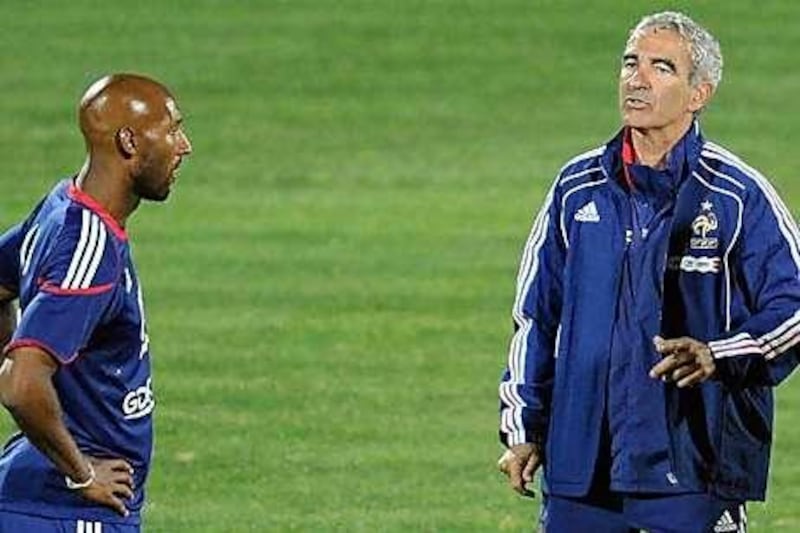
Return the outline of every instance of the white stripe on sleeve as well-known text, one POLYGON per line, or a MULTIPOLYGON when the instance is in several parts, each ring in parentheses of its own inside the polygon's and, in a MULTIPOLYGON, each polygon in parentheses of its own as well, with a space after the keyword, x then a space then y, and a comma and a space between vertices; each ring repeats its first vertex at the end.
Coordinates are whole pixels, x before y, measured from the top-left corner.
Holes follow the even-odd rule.
POLYGON ((22 276, 26 275, 29 269, 32 256, 39 237, 39 226, 37 223, 29 230, 25 236, 22 244, 20 248, 20 264, 22 268, 22 276))
POLYGON ((98 220, 98 229, 99 233, 98 240, 91 262, 80 285, 81 290, 89 287, 94 278, 99 265, 104 253, 107 235, 106 229, 103 223, 98 220))
POLYGON ((89 210, 83 210, 82 215, 82 221, 80 237, 65 277, 61 285, 62 290, 63 289, 69 288, 71 284, 86 247, 87 242, 89 238, 90 214, 89 210))
POLYGON ((93 213, 90 217, 90 227, 87 245, 82 256, 74 277, 68 288, 71 289, 78 289, 85 275, 93 256, 97 249, 99 234, 99 227, 100 223, 98 218, 93 213))
POLYGON ((519 393, 518 386, 524 384, 527 337, 533 325, 531 320, 525 317, 523 309, 526 296, 539 270, 539 254, 546 239, 550 218, 549 211, 553 198, 554 184, 536 218, 524 250, 517 280, 517 292, 512 310, 512 316, 518 328, 511 340, 508 359, 509 378, 500 385, 500 397, 508 407, 503 410, 501 427, 508 436, 508 444, 512 445, 524 442, 525 430, 522 421, 522 411, 526 404, 519 393))

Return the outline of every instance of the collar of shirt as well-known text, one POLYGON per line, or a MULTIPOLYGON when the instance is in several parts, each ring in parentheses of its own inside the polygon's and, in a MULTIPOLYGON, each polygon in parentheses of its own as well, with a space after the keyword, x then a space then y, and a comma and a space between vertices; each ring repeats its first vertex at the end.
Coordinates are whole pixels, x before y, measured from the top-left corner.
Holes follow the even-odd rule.
POLYGON ((699 133, 699 128, 695 122, 667 155, 667 163, 664 169, 657 169, 636 163, 636 153, 632 143, 630 129, 625 127, 606 147, 606 156, 603 161, 608 165, 610 156, 612 163, 608 166, 617 170, 612 174, 618 177, 627 190, 648 196, 665 197, 674 197, 679 187, 690 174, 694 166, 692 160, 695 153, 700 151, 694 147, 702 142, 699 133))

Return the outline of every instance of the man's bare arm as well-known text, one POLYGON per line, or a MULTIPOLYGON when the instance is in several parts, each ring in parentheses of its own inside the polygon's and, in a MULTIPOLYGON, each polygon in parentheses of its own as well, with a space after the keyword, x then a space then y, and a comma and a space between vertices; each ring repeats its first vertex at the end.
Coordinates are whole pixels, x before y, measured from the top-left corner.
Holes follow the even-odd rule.
POLYGON ((80 450, 63 422, 61 406, 51 379, 58 369, 58 364, 47 352, 35 347, 19 347, 10 351, 0 367, 0 400, 11 414, 20 429, 31 442, 54 463, 57 468, 79 486, 84 497, 117 510, 120 514, 127 515, 128 511, 120 497, 131 498, 133 484, 132 469, 126 461, 119 459, 100 459, 85 457, 80 450))
POLYGON ((17 294, 0 285, 0 349, 8 343, 16 327, 16 308, 14 304, 17 294))
POLYGON ((59 470, 74 480, 84 480, 90 477, 89 465, 62 422, 62 414, 59 402, 52 384, 52 377, 57 369, 57 364, 48 354, 37 348, 25 347, 13 350, 8 355, 0 368, 0 400, 11 414, 22 432, 27 436, 32 443, 50 458, 59 470))

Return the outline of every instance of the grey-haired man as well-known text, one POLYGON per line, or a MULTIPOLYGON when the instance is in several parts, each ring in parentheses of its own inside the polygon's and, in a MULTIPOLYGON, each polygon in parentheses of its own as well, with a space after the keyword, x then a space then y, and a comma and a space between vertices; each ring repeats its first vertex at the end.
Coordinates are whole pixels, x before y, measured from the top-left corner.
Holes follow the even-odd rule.
POLYGON ((746 529, 745 501, 764 499, 771 441, 772 389, 797 366, 800 337, 800 235, 791 216, 767 180, 735 155, 703 138, 696 118, 712 97, 721 78, 722 58, 716 38, 684 14, 665 12, 645 17, 631 32, 622 59, 618 94, 623 127, 612 142, 570 160, 559 174, 536 220, 523 254, 513 315, 517 328, 511 342, 508 365, 500 387, 502 441, 508 448, 498 463, 515 490, 526 495, 535 470, 543 463, 545 483, 542 525, 549 532, 625 533, 639 530, 681 532, 741 532, 746 529))

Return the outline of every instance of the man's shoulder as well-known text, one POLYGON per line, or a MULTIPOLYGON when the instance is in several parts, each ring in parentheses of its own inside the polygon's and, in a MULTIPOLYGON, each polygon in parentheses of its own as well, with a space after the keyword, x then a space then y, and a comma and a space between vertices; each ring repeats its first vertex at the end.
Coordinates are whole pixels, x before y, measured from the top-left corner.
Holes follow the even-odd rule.
POLYGON ((73 198, 70 194, 68 187, 57 187, 46 197, 36 215, 31 222, 31 226, 38 226, 43 235, 50 237, 52 246, 57 246, 61 248, 73 249, 77 246, 86 246, 110 243, 116 250, 125 239, 118 235, 118 230, 109 223, 105 214, 97 212, 73 198))
POLYGON ((69 247, 73 248, 80 238, 83 222, 83 209, 65 198, 52 193, 46 197, 28 222, 27 231, 29 235, 36 234, 38 240, 43 248, 69 247))
POLYGON ((738 195, 747 195, 751 193, 758 193, 772 190, 773 188, 768 179, 758 170, 750 165, 742 158, 730 150, 712 141, 704 141, 698 161, 697 170, 702 177, 706 178, 738 195))
POLYGON ((602 157, 606 150, 606 146, 602 145, 585 151, 573 157, 563 164, 557 176, 557 184, 559 187, 572 186, 583 181, 592 180, 599 176, 604 176, 602 166, 602 157))
POLYGON ((59 235, 62 229, 80 225, 80 212, 82 208, 69 195, 70 180, 62 180, 55 185, 40 201, 32 211, 26 221, 27 227, 38 227, 41 233, 59 235))
POLYGON ((46 289, 57 289, 61 291, 84 291, 100 285, 105 286, 118 278, 121 261, 121 246, 114 234, 102 217, 87 207, 68 198, 59 198, 52 202, 46 201, 29 230, 33 235, 29 240, 42 243, 31 254, 33 265, 39 265, 38 272, 45 284, 46 289))

